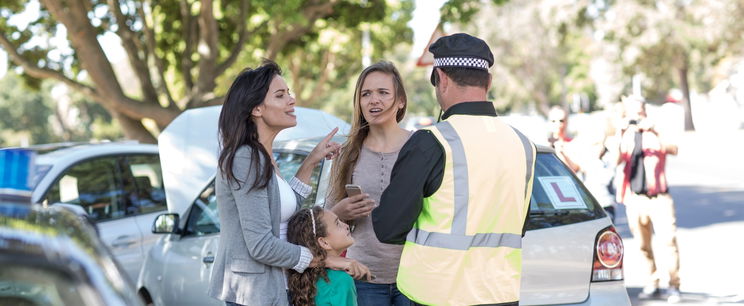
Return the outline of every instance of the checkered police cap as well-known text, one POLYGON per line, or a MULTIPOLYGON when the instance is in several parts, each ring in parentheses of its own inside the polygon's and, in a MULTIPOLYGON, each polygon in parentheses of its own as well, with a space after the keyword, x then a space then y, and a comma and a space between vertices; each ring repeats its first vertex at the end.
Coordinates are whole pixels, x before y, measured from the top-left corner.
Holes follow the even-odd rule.
POLYGON ((456 67, 475 68, 479 69, 488 70, 490 64, 485 59, 464 57, 447 57, 445 58, 438 58, 434 60, 434 67, 456 67))
MULTIPOLYGON (((485 70, 486 71, 493 65, 494 59, 489 47, 483 40, 464 33, 458 33, 452 35, 441 37, 429 47, 429 51, 434 55, 434 68, 443 67, 456 67, 485 70)), ((434 69, 431 76, 431 81, 434 85, 434 69)))

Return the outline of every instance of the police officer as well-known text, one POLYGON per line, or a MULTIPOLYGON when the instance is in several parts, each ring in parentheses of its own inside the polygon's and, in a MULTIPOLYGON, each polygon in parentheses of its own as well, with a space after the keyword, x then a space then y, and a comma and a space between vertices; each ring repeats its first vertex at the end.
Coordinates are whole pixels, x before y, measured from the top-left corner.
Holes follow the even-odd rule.
POLYGON ((488 69, 493 63, 493 56, 487 44, 479 38, 460 33, 438 39, 429 49, 435 58, 431 81, 435 87, 437 99, 444 112, 441 122, 413 134, 401 150, 392 172, 390 183, 381 198, 380 206, 372 212, 373 225, 377 238, 384 243, 404 244, 397 280, 398 289, 416 303, 442 305, 518 304, 521 278, 521 243, 529 207, 536 150, 534 146, 525 136, 502 121, 486 96, 492 79, 488 69))

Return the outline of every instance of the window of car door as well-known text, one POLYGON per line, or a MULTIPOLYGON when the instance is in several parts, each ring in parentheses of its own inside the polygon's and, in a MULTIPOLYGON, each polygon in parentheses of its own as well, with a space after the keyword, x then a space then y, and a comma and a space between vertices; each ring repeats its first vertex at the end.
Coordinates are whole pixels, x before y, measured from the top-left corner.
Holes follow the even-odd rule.
POLYGON ((143 154, 141 155, 130 155, 126 156, 125 179, 126 188, 133 191, 129 195, 130 205, 128 215, 145 214, 165 210, 166 208, 166 200, 159 157, 154 154, 143 154))
POLYGON ((131 191, 124 187, 125 180, 121 165, 121 156, 106 156, 82 161, 66 169, 50 188, 45 197, 47 204, 61 203, 78 204, 96 221, 103 221, 121 218, 127 215, 130 204, 128 196, 131 191))
MULTIPOLYGON (((213 180, 202 192, 192 205, 187 220, 183 236, 200 236, 218 233, 220 229, 219 219, 214 184, 213 180)), ((279 151, 273 153, 281 172, 282 177, 288 180, 294 175, 304 159, 306 155, 304 153, 292 152, 283 152, 279 151)), ((317 185, 319 180, 321 164, 313 170, 311 177, 312 192, 302 205, 311 205, 315 202, 315 198, 317 193, 317 185)))

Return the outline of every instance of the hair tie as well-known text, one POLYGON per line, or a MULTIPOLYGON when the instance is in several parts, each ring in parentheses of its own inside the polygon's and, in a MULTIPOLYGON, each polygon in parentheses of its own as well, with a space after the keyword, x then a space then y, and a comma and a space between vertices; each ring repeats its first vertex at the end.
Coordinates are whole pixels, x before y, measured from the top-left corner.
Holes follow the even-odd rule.
POLYGON ((311 215, 312 227, 314 238, 316 235, 316 224, 315 222, 313 208, 309 208, 310 215, 311 215))

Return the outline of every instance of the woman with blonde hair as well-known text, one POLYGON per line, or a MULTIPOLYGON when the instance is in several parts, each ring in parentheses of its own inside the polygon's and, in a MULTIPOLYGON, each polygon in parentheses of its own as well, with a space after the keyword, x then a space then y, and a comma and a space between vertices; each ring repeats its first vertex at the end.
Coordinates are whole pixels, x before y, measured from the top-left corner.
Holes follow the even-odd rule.
POLYGON ((352 224, 355 244, 348 249, 347 257, 358 261, 368 267, 375 278, 369 282, 356 280, 356 286, 359 305, 411 305, 411 301, 399 292, 395 282, 403 245, 382 244, 376 237, 372 225, 370 214, 379 201, 383 191, 389 183, 392 169, 401 148, 412 133, 398 126, 405 115, 407 98, 400 74, 391 62, 381 61, 370 66, 362 71, 357 81, 354 96, 354 112, 350 136, 343 145, 339 156, 335 159, 332 169, 333 175, 327 205, 340 219, 352 224), (346 184, 360 185, 363 194, 348 196, 345 189, 346 184))

